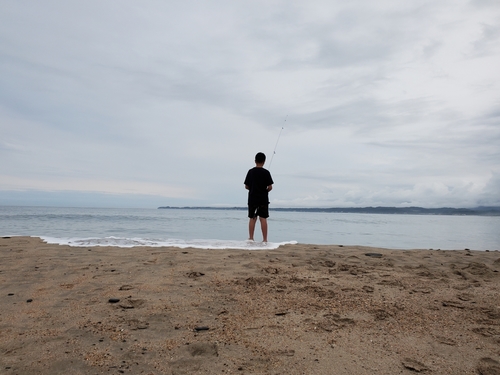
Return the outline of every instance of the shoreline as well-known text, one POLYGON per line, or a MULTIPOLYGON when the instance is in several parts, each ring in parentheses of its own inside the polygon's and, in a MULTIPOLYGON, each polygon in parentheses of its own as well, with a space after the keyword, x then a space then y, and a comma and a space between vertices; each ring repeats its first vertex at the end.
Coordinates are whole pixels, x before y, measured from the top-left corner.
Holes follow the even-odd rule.
POLYGON ((143 373, 148 374, 217 374, 228 373, 251 374, 377 374, 422 372, 444 374, 500 374, 500 252, 464 250, 398 250, 353 246, 294 244, 271 250, 248 251, 165 247, 76 247, 48 244, 35 237, 0 238, 0 372, 7 374, 61 374, 71 372, 77 374, 143 373))
POLYGON ((284 246, 305 246, 309 247, 326 246, 342 248, 351 248, 384 249, 390 251, 461 251, 500 252, 498 249, 482 249, 466 248, 462 249, 430 248, 398 248, 363 245, 323 244, 307 243, 303 243, 295 241, 275 242, 270 241, 266 243, 260 241, 238 240, 216 240, 212 239, 182 240, 178 239, 162 240, 153 240, 137 238, 124 238, 112 236, 107 237, 71 238, 60 238, 48 236, 28 235, 3 235, 0 239, 7 239, 27 237, 28 238, 38 239, 49 245, 60 246, 68 246, 72 248, 82 248, 87 247, 94 248, 108 248, 113 247, 126 249, 139 248, 173 248, 182 249, 191 248, 201 250, 223 250, 250 251, 275 250, 284 246))

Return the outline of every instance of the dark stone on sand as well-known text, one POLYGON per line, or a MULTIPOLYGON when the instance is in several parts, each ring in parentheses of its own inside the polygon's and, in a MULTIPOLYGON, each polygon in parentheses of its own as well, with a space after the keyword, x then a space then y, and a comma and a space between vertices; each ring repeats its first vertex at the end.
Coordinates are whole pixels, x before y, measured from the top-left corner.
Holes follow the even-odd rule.
POLYGON ((382 254, 378 253, 365 253, 365 256, 367 256, 375 258, 381 258, 382 256, 382 254))
POLYGON ((199 327, 195 327, 194 330, 194 331, 198 332, 201 331, 205 331, 209 330, 209 327, 205 326, 197 326, 199 327))
POLYGON ((9 239, 12 237, 7 236, 5 236, 1 238, 5 239, 9 239))
POLYGON ((119 290, 130 290, 134 288, 133 286, 129 285, 124 285, 120 287, 119 290))
POLYGON ((30 303, 34 300, 33 299, 29 299, 25 302, 30 303))
POLYGON ((8 293, 8 296, 14 296, 14 293, 8 293))
POLYGON ((115 298, 111 298, 107 301, 110 303, 118 303, 120 300, 121 299, 115 298))
POLYGON ((283 316, 287 314, 287 312, 278 312, 274 314, 277 316, 283 316))

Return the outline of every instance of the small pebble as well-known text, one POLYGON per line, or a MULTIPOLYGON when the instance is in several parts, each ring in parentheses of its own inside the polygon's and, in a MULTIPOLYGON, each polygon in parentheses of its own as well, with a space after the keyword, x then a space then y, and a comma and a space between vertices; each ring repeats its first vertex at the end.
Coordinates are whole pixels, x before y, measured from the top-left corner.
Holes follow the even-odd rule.
POLYGON ((196 327, 195 326, 194 331, 204 331, 209 330, 209 327, 203 326, 198 326, 200 327, 196 327))

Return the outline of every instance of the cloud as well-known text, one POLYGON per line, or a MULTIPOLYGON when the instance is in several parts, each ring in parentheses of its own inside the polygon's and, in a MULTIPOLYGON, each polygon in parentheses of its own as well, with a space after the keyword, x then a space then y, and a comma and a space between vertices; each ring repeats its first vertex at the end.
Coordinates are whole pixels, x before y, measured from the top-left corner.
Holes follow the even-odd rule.
POLYGON ((482 33, 480 39, 476 40, 473 44, 474 51, 476 57, 492 55, 499 50, 500 32, 500 25, 496 25, 482 24, 482 33))
POLYGON ((89 179, 88 177, 79 179, 74 177, 66 178, 53 178, 42 180, 38 178, 32 179, 14 178, 10 176, 1 176, 4 190, 17 191, 40 190, 49 192, 64 191, 77 191, 97 193, 116 194, 122 195, 127 194, 139 194, 170 198, 177 198, 192 199, 196 197, 196 190, 158 184, 145 182, 116 180, 106 180, 102 178, 95 180, 89 179), (19 186, 24 187, 19 190, 19 186))
POLYGON ((271 197, 276 205, 442 205, 461 206, 494 201, 495 183, 499 168, 499 52, 498 48, 500 9, 488 0, 427 2, 367 1, 259 1, 246 3, 212 0, 208 2, 134 1, 39 2, 29 1, 5 3, 0 19, 0 119, 0 197, 8 192, 69 191, 85 194, 114 194, 130 197, 147 195, 167 204, 245 205, 246 197, 241 182, 257 151, 273 154, 280 128, 284 128, 271 169, 277 183, 271 197))
POLYGON ((491 177, 486 184, 480 195, 478 200, 478 204, 485 206, 496 206, 500 205, 500 172, 496 171, 496 172, 492 173, 491 177))

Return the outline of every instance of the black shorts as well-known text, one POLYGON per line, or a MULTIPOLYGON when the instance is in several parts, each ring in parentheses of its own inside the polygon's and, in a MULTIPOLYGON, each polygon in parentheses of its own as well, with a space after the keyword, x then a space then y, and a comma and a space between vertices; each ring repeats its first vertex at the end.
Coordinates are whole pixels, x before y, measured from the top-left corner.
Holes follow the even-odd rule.
POLYGON ((269 216, 269 207, 266 203, 266 205, 262 205, 258 206, 248 205, 248 217, 252 219, 258 217, 256 216, 263 218, 268 218, 269 216))

